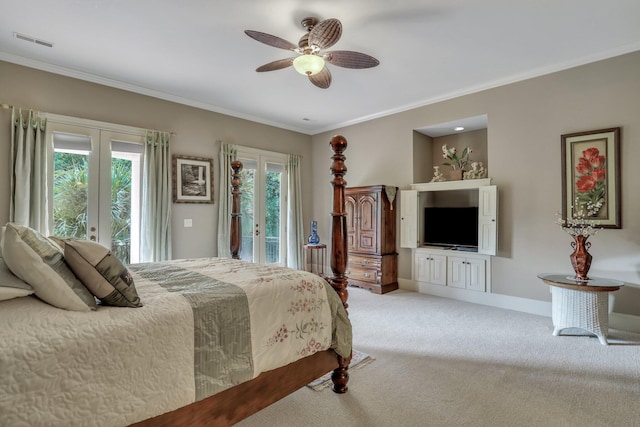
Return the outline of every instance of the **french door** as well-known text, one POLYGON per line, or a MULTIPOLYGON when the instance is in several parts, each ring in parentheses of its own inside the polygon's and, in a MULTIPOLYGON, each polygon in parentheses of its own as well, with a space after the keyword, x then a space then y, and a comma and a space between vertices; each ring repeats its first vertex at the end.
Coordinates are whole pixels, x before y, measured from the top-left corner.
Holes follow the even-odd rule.
POLYGON ((242 242, 241 259, 266 264, 286 265, 287 240, 286 235, 287 211, 287 188, 286 155, 281 154, 243 148, 238 150, 238 159, 243 163, 241 197, 242 229, 242 242))
POLYGON ((98 127, 48 121, 47 128, 47 140, 51 147, 49 164, 53 165, 49 174, 50 225, 53 234, 62 237, 72 237, 92 240, 110 248, 113 254, 125 263, 139 262, 141 166, 142 162, 143 136, 104 129, 98 127))

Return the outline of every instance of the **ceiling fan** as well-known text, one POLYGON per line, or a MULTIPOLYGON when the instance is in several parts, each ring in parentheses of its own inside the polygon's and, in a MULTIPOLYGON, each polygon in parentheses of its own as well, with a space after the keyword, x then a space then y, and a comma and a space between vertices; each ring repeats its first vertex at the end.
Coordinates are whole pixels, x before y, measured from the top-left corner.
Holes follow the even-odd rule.
POLYGON ((337 19, 327 19, 320 22, 315 17, 307 17, 302 20, 301 24, 308 32, 301 37, 297 45, 275 36, 261 32, 249 30, 244 31, 248 36, 267 45, 286 50, 290 50, 299 54, 295 57, 274 61, 261 66, 256 69, 257 72, 273 71, 292 66, 300 73, 308 76, 309 80, 317 87, 325 89, 331 85, 331 74, 325 63, 342 67, 356 69, 370 68, 379 65, 379 61, 375 58, 366 54, 353 51, 339 50, 323 52, 323 50, 332 46, 340 39, 342 31, 342 23, 337 19))

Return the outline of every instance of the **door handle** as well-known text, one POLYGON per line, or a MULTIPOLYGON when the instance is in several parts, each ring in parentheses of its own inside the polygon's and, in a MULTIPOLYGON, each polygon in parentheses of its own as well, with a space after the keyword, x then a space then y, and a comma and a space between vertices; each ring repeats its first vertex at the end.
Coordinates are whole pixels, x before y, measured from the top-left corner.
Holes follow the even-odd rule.
POLYGON ((95 235, 91 235, 90 238, 91 241, 96 241, 96 237, 95 235))

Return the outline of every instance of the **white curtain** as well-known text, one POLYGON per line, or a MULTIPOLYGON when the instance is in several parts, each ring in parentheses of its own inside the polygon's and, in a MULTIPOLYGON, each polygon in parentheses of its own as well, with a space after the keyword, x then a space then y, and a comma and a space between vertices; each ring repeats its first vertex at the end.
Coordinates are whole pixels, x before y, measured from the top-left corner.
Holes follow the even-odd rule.
POLYGON ((288 251, 287 266, 296 269, 304 269, 302 252, 304 227, 303 225, 302 208, 301 174, 300 170, 301 156, 297 155, 288 155, 288 251))
POLYGON ((24 115, 22 111, 13 107, 12 112, 11 141, 11 178, 10 221, 33 228, 46 235, 50 234, 48 219, 49 213, 47 182, 47 144, 45 136, 46 126, 46 119, 39 116, 37 112, 30 111, 24 115))
POLYGON ((237 146, 221 142, 219 161, 220 165, 219 196, 218 231, 217 235, 218 257, 231 258, 230 247, 230 232, 232 200, 231 193, 231 178, 232 172, 231 165, 237 158, 237 146))
POLYGON ((169 146, 170 134, 165 132, 149 131, 146 137, 143 161, 142 199, 141 226, 141 251, 140 258, 141 262, 150 262, 170 260, 172 255, 171 238, 171 206, 172 200, 171 169, 172 165, 169 146))

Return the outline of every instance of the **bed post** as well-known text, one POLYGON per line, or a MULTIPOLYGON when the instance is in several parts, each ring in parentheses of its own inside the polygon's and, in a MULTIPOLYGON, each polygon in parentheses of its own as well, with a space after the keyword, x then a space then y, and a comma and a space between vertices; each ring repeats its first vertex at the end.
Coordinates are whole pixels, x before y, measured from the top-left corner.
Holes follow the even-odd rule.
POLYGON ((348 307, 347 301, 348 295, 347 286, 348 282, 345 274, 347 265, 347 241, 346 218, 344 189, 346 185, 344 178, 347 169, 344 163, 345 157, 343 153, 347 146, 347 142, 344 137, 337 135, 332 138, 330 142, 331 147, 334 152, 332 159, 331 171, 334 177, 331 183, 333 187, 333 205, 331 213, 332 221, 331 251, 330 255, 331 267, 333 274, 330 280, 331 285, 339 295, 346 310, 348 307))
POLYGON ((242 233, 241 226, 240 195, 241 195, 240 186, 241 185, 240 172, 243 167, 242 162, 236 160, 232 162, 231 167, 233 171, 231 180, 232 192, 231 190, 232 198, 231 225, 230 228, 230 251, 233 259, 240 259, 239 253, 241 249, 241 239, 242 233))
MULTIPOLYGON (((345 273, 347 265, 347 240, 346 217, 344 189, 346 185, 344 178, 347 169, 344 163, 345 157, 343 153, 347 146, 347 141, 343 136, 337 135, 330 140, 330 147, 334 152, 332 159, 331 171, 334 177, 331 183, 333 187, 333 207, 331 212, 332 220, 331 252, 330 256, 332 273, 330 283, 339 296, 346 311, 348 307, 348 293, 347 289, 348 281, 345 273)), ((351 358, 351 354, 348 358, 338 357, 339 367, 332 372, 333 391, 337 393, 344 393, 348 390, 347 383, 349 378, 348 369, 351 358)))

